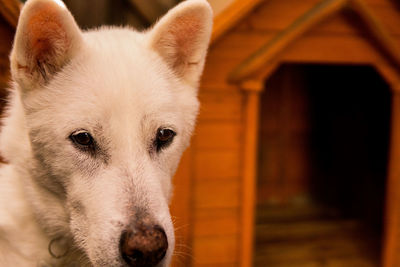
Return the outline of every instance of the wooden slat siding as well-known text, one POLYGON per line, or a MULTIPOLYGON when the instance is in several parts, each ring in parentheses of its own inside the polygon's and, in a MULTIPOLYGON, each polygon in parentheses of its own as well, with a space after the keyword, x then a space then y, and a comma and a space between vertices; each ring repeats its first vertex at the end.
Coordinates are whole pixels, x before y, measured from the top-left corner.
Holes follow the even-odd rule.
POLYGON ((304 14, 321 1, 322 0, 304 0, 300 1, 294 0, 289 0, 281 1, 273 0, 271 1, 266 1, 262 4, 255 10, 252 12, 251 16, 246 17, 241 23, 245 24, 249 29, 253 29, 257 30, 261 29, 274 30, 281 30, 287 27, 296 19, 304 14), (279 12, 275 11, 279 10, 279 12))
POLYGON ((213 30, 211 38, 211 43, 215 43, 217 39, 219 39, 235 25, 237 21, 239 21, 251 12, 255 7, 263 1, 261 0, 245 0, 247 1, 240 0, 236 0, 219 14, 215 17, 213 30))
MULTIPOLYGON (((222 122, 230 124, 225 128, 225 132, 230 127, 234 128, 235 123, 242 122, 243 100, 241 94, 236 91, 234 87, 226 84, 226 75, 234 66, 257 49, 265 42, 274 35, 274 32, 270 33, 264 31, 252 33, 240 31, 238 26, 212 46, 207 63, 200 92, 200 99, 202 106, 195 138, 193 143, 196 147, 194 158, 198 169, 206 169, 210 166, 205 163, 197 162, 198 154, 210 152, 216 149, 222 153, 226 153, 236 146, 232 139, 219 141, 221 136, 212 136, 213 130, 217 131, 218 123, 222 122), (210 133, 211 138, 207 138, 206 133, 210 133), (235 98, 230 94, 236 94, 235 98)), ((225 223, 224 217, 213 217, 227 209, 220 205, 231 205, 231 200, 228 204, 221 202, 221 194, 227 197, 231 196, 235 190, 223 190, 225 186, 233 188, 229 179, 229 185, 219 183, 224 176, 218 175, 214 178, 204 181, 203 179, 194 181, 194 188, 196 192, 194 196, 194 214, 201 213, 204 219, 197 217, 194 218, 193 239, 194 243, 202 237, 206 236, 211 238, 222 233, 235 231, 235 225, 227 225, 228 219, 225 223), (213 229, 212 225, 215 225, 215 230, 213 229)), ((336 19, 332 19, 333 23, 328 21, 323 23, 315 30, 311 31, 311 35, 316 35, 326 32, 333 32, 338 25, 343 27, 336 31, 340 35, 347 32, 351 34, 357 31, 347 25, 346 18, 340 16, 336 19)), ((199 263, 193 260, 193 266, 224 266, 224 257, 219 253, 215 260, 209 258, 209 253, 214 248, 208 244, 204 248, 204 254, 199 254, 198 245, 193 254, 210 261, 209 263, 199 263)), ((304 131, 297 125, 293 131, 300 132, 304 131)), ((238 201, 234 210, 240 208, 242 202, 238 201)), ((290 190, 296 190, 296 186, 287 188, 290 196, 290 190)), ((239 239, 240 227, 237 234, 231 233, 239 239)), ((227 265, 230 266, 238 266, 238 262, 227 265)), ((227 161, 223 155, 220 160, 227 161)), ((301 144, 293 144, 296 148, 301 144)), ((239 161, 242 156, 238 155, 239 161)), ((346 45, 342 47, 347 50, 346 45)), ((269 20, 264 16, 265 21, 269 20)), ((210 176, 207 172, 205 176, 210 176)))
MULTIPOLYGON (((276 60, 283 60, 279 56, 292 44, 324 20, 343 10, 351 9, 359 17, 366 29, 372 43, 376 44, 376 46, 383 58, 390 61, 391 65, 394 67, 400 66, 400 58, 397 46, 393 43, 389 33, 386 32, 385 28, 375 16, 371 10, 360 0, 323 0, 311 9, 291 23, 289 27, 278 33, 271 41, 267 42, 257 51, 243 61, 229 73, 228 80, 232 82, 239 82, 252 75, 262 67, 276 60)), ((343 63, 352 63, 344 61, 343 63)))
MULTIPOLYGON (((198 122, 193 141, 195 152, 193 156, 194 163, 193 174, 194 192, 193 199, 194 203, 192 236, 193 257, 191 266, 238 266, 238 254, 240 226, 240 214, 239 210, 240 204, 240 164, 242 105, 242 94, 236 87, 227 87, 224 80, 220 79, 219 84, 226 85, 222 88, 217 84, 202 85, 199 97, 202 104, 198 122)), ((227 68, 232 68, 234 64, 230 64, 227 68)), ((219 66, 210 65, 214 68, 219 66)))
POLYGON ((312 36, 306 35, 298 40, 295 44, 291 45, 285 52, 282 58, 284 61, 301 62, 321 62, 321 61, 333 63, 362 64, 377 62, 382 62, 382 55, 375 48, 373 43, 367 42, 362 38, 354 36, 334 36, 336 37, 328 36, 323 37, 321 36, 312 36))
MULTIPOLYGON (((349 238, 346 239, 339 235, 338 236, 330 238, 329 242, 331 247, 336 249, 322 249, 327 241, 322 239, 312 240, 306 243, 299 245, 299 242, 294 242, 290 244, 282 242, 274 244, 265 248, 262 253, 263 256, 257 259, 265 264, 265 266, 295 266, 297 267, 296 262, 305 262, 308 257, 309 259, 311 254, 319 257, 319 260, 323 259, 323 262, 327 264, 318 266, 329 266, 346 267, 357 266, 374 267, 374 265, 333 265, 330 260, 325 259, 331 259, 339 263, 341 259, 352 258, 352 255, 356 255, 360 253, 360 246, 361 242, 350 242, 349 238)), ((399 265, 392 265, 392 267, 395 267, 399 265)), ((367 260, 364 264, 369 262, 367 260)), ((318 261, 317 257, 316 261, 318 261)))
POLYGON ((380 6, 388 6, 394 8, 396 7, 396 0, 392 1, 394 0, 362 0, 369 5, 380 6))
POLYGON ((240 149, 236 149, 232 150, 203 150, 197 151, 194 160, 194 169, 195 173, 193 178, 196 180, 208 180, 231 179, 237 179, 240 175, 241 162, 240 161, 241 153, 240 149))
MULTIPOLYGON (((258 32, 248 31, 244 32, 240 31, 233 31, 232 33, 224 37, 221 41, 216 44, 209 54, 209 61, 207 61, 206 66, 209 65, 210 69, 206 68, 204 74, 206 75, 204 81, 206 84, 202 83, 203 87, 207 85, 207 73, 212 74, 212 70, 218 66, 234 67, 242 61, 237 59, 244 59, 272 38, 276 32, 258 32), (247 45, 243 45, 244 41, 247 45)), ((226 82, 226 77, 218 77, 226 82)))
POLYGON ((226 78, 230 70, 231 70, 236 66, 244 59, 257 49, 264 43, 270 39, 274 35, 256 34, 258 33, 252 34, 250 33, 246 35, 246 45, 238 47, 236 45, 236 40, 239 39, 243 42, 243 36, 239 36, 234 34, 232 39, 232 33, 230 33, 213 45, 209 52, 205 68, 202 79, 201 89, 200 92, 204 90, 221 91, 225 90, 234 91, 238 89, 226 82, 226 78), (225 49, 229 47, 228 51, 225 49))
MULTIPOLYGON (((346 34, 361 34, 357 26, 360 24, 358 19, 353 17, 349 15, 349 12, 345 12, 341 11, 336 15, 327 19, 323 20, 317 27, 310 30, 314 35, 327 34, 341 35, 346 34)), ((248 27, 259 33, 274 33, 276 34, 284 29, 290 25, 290 21, 286 20, 270 22, 264 18, 260 16, 255 16, 253 17, 248 17, 249 21, 247 23, 248 27)))
POLYGON ((196 237, 193 243, 193 266, 205 264, 214 264, 214 266, 219 266, 219 264, 223 264, 232 263, 238 262, 239 246, 238 239, 236 235, 230 236, 203 237, 196 237))
MULTIPOLYGON (((259 9, 259 6, 268 1, 256 0, 247 0, 249 1, 236 0, 227 8, 220 14, 216 17, 214 23, 214 27, 211 40, 211 44, 217 43, 223 37, 228 33, 232 31, 232 29, 236 29, 240 27, 240 22, 243 26, 243 19, 249 16, 252 16, 252 14, 255 10, 259 9)), ((365 0, 366 3, 373 6, 388 6, 394 9, 399 6, 397 2, 390 0, 365 0)), ((316 4, 318 0, 305 0, 304 2, 314 3, 316 4)), ((293 3, 298 5, 298 2, 293 3)))
MULTIPOLYGON (((256 10, 252 12, 252 15, 246 18, 241 22, 242 26, 239 26, 238 30, 248 30, 272 32, 281 31, 290 25, 293 21, 311 8, 321 0, 302 1, 292 0, 286 0, 284 1, 268 1, 263 4, 256 10), (295 4, 296 8, 292 8, 295 4), (279 9, 279 13, 275 11, 279 9)), ((400 10, 387 2, 381 1, 380 3, 368 4, 368 5, 374 12, 377 17, 387 29, 391 33, 396 35, 400 34, 398 10, 400 10)), ((354 21, 359 20, 348 14, 347 19, 345 19, 343 15, 331 19, 336 23, 329 25, 324 25, 320 30, 313 30, 313 32, 322 34, 331 33, 341 34, 346 33, 353 33, 354 29, 346 26, 349 20, 354 21)))
MULTIPOLYGON (((213 66, 210 68, 206 68, 203 74, 204 79, 202 83, 202 88, 212 88, 213 91, 228 89, 224 91, 227 92, 230 88, 226 86, 226 82, 224 77, 226 77, 229 70, 238 64, 239 64, 242 57, 236 58, 232 55, 232 57, 228 55, 224 57, 214 57, 207 62, 208 65, 213 66)), ((223 56, 221 51, 220 56, 223 56)))
MULTIPOLYGON (((261 35, 254 35, 246 49, 247 53, 236 56, 239 51, 234 51, 235 55, 229 54, 223 54, 225 45, 221 46, 222 50, 217 47, 211 49, 203 79, 202 87, 200 91, 200 100, 203 105, 200 112, 198 127, 195 134, 194 143, 196 147, 195 160, 195 207, 194 214, 200 213, 202 217, 195 218, 193 238, 194 257, 193 266, 203 265, 204 262, 196 262, 196 258, 204 258, 210 266, 224 266, 227 262, 229 266, 239 266, 239 242, 241 231, 240 208, 241 204, 240 195, 240 186, 241 138, 241 128, 243 104, 243 95, 237 88, 227 85, 225 79, 227 72, 253 51, 258 48, 257 44, 261 45, 266 37, 261 35), (223 240, 227 234, 230 240, 227 245, 220 241, 215 242, 215 238, 222 235, 223 240), (235 247, 234 251, 225 256, 231 246, 235 247), (210 257, 209 253, 215 253, 214 259, 210 257), (204 248, 200 245, 195 244, 204 244, 204 248), (212 239, 204 239, 205 236, 212 239), (213 245, 218 247, 214 250, 213 245)), ((229 42, 231 46, 235 42, 229 42)))
POLYGON ((246 93, 244 117, 244 126, 245 128, 243 144, 243 158, 242 181, 241 200, 242 204, 241 211, 241 220, 242 228, 240 238, 240 267, 250 267, 253 257, 254 220, 255 215, 254 212, 256 200, 256 182, 258 163, 257 147, 259 139, 258 139, 260 100, 260 94, 264 87, 263 81, 254 81, 248 83, 242 85, 246 93))
MULTIPOLYGON (((286 49, 283 55, 283 61, 306 62, 320 61, 350 63, 375 62, 381 59, 382 55, 376 50, 374 42, 361 36, 353 35, 339 35, 337 36, 315 35, 309 32, 298 39, 286 49), (331 52, 335 50, 335 54, 331 52)), ((238 55, 242 49, 245 50, 248 46, 246 39, 248 35, 245 33, 236 33, 227 37, 230 41, 235 42, 235 46, 226 46, 224 52, 218 56, 218 61, 224 61, 230 55, 238 55)), ((214 78, 212 79, 204 84, 217 84, 223 82, 223 78, 214 78)), ((394 38, 396 46, 400 48, 399 37, 394 38)), ((230 71, 229 70, 225 71, 225 74, 230 71)))
POLYGON ((235 180, 203 181, 198 181, 194 182, 195 186, 194 193, 194 201, 195 209, 200 209, 231 208, 237 208, 240 204, 240 179, 233 179, 235 180))
MULTIPOLYGON (((208 93, 224 91, 233 89, 225 84, 226 74, 225 70, 229 70, 235 62, 239 61, 240 58, 243 58, 243 54, 249 54, 256 49, 263 42, 269 38, 268 33, 260 32, 249 34, 249 32, 240 32, 239 27, 232 30, 231 33, 227 34, 213 46, 219 49, 211 49, 211 64, 209 69, 206 65, 205 75, 206 79, 202 89, 208 93), (252 37, 251 42, 248 37, 252 37)), ((332 24, 338 24, 338 21, 331 24, 327 21, 320 25, 318 29, 311 31, 311 35, 317 35, 328 31, 333 31, 336 26, 332 24)), ((346 19, 339 16, 339 18, 335 19, 343 24, 343 30, 345 34, 348 30, 349 34, 357 31, 352 27, 348 27, 346 19)), ((208 266, 221 266, 220 264, 212 263, 208 266)), ((204 122, 208 123, 208 119, 202 119, 200 123, 204 122)), ((206 212, 211 209, 200 209, 206 212)), ((346 44, 342 48, 347 49, 346 44)), ((263 20, 267 21, 266 16, 263 20)), ((337 34, 341 35, 340 30, 337 34)), ((312 48, 315 49, 316 45, 312 48)), ((215 119, 211 116, 210 118, 215 119)))
POLYGON ((194 235, 195 237, 220 236, 237 235, 240 231, 241 224, 240 223, 240 214, 238 208, 226 208, 224 209, 197 209, 194 215, 194 218, 197 222, 193 230, 194 235))
POLYGON ((198 138, 195 139, 195 143, 193 144, 197 149, 202 150, 213 150, 236 149, 240 148, 242 139, 242 128, 240 122, 206 122, 206 121, 198 124, 197 128, 195 133, 198 138))
MULTIPOLYGON (((386 192, 386 202, 384 224, 384 243, 383 266, 385 267, 400 266, 400 259, 399 255, 400 247, 400 215, 399 208, 400 196, 399 192, 400 184, 400 167, 399 169, 400 149, 400 92, 393 93, 392 104, 392 119, 391 117, 392 124, 390 146, 390 156, 388 166, 388 178, 386 192)), ((393 89, 397 90, 400 84, 395 84, 393 89)))
POLYGON ((180 255, 186 255, 191 253, 190 245, 191 227, 191 216, 194 216, 190 213, 193 209, 191 201, 191 181, 190 177, 191 173, 191 147, 184 152, 177 171, 173 179, 174 188, 173 191, 173 195, 170 207, 170 210, 175 230, 176 247, 177 255, 173 257, 172 266, 175 267, 187 267, 191 259, 188 257, 183 257, 180 255))
POLYGON ((291 44, 315 26, 325 19, 333 14, 335 14, 347 6, 349 0, 324 0, 315 5, 315 6, 292 22, 290 26, 281 31, 272 38, 271 41, 265 43, 260 49, 253 53, 243 61, 228 74, 228 82, 242 82, 256 71, 266 65, 266 62, 271 63, 271 61, 279 55, 291 44))
MULTIPOLYGON (((335 34, 357 34, 357 30, 354 28, 360 25, 361 29, 365 27, 360 22, 359 18, 356 15, 355 17, 348 13, 341 12, 342 15, 331 18, 322 23, 318 30, 312 30, 313 33, 318 34, 326 34, 330 33, 335 34)), ((383 25, 385 28, 391 35, 396 36, 400 35, 400 15, 398 17, 399 9, 395 9, 390 7, 374 6, 368 6, 383 25)))
MULTIPOLYGON (((241 104, 242 100, 242 94, 238 91, 233 91, 228 94, 223 92, 219 93, 207 92, 200 92, 199 99, 201 104, 200 108, 200 112, 198 120, 198 125, 204 122, 217 121, 231 121, 240 122, 242 117, 242 108, 241 104)), ((201 136, 197 136, 196 131, 195 133, 194 139, 201 138, 201 136)))
POLYGON ((377 45, 382 55, 387 57, 386 59, 390 61, 391 65, 395 67, 396 69, 400 68, 400 51, 398 48, 397 44, 394 44, 391 34, 386 30, 386 28, 375 15, 373 11, 361 0, 352 0, 349 6, 353 9, 351 10, 357 11, 357 14, 362 21, 368 31, 370 36, 377 45))

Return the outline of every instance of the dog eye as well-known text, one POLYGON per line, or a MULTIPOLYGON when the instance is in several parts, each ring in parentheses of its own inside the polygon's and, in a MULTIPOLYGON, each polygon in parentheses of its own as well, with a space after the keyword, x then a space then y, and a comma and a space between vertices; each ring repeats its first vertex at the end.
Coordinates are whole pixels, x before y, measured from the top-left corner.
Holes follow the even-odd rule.
POLYGON ((76 144, 83 147, 92 147, 94 144, 94 140, 92 136, 88 132, 84 131, 76 131, 70 135, 70 139, 76 144))
POLYGON ((155 142, 156 147, 157 151, 159 151, 163 148, 167 147, 172 141, 176 134, 173 130, 166 128, 160 128, 157 130, 157 134, 155 142))

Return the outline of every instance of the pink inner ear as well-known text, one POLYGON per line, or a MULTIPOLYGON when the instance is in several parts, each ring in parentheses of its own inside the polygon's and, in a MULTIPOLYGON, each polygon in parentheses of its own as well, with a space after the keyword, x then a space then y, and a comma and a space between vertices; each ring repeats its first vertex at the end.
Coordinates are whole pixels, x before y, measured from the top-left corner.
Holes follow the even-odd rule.
MULTIPOLYGON (((54 3, 41 5, 28 20, 27 23, 27 52, 34 61, 47 61, 52 57, 66 53, 69 45, 69 39, 62 23, 62 18, 58 7, 54 3)), ((57 61, 57 59, 53 57, 53 61, 57 61)), ((55 65, 57 62, 53 62, 55 65)))
POLYGON ((196 48, 196 44, 198 43, 198 39, 201 37, 199 33, 202 29, 201 28, 202 24, 195 14, 192 16, 183 16, 176 19, 176 23, 169 30, 170 34, 174 37, 176 43, 175 43, 178 53, 178 58, 176 58, 178 64, 183 62, 178 62, 182 60, 186 61, 185 63, 189 63, 188 61, 196 48))

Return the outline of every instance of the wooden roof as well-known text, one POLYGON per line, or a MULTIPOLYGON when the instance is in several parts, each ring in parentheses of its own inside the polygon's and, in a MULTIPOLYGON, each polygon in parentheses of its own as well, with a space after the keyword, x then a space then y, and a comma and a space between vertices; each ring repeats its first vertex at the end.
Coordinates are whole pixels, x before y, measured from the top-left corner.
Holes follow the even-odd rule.
POLYGON ((3 18, 14 28, 16 28, 20 11, 22 4, 19 0, 0 0, 0 13, 3 18))
POLYGON ((221 36, 228 30, 249 14, 256 6, 265 0, 237 0, 234 2, 219 14, 215 17, 214 22, 213 30, 211 39, 211 43, 215 42, 221 36))
MULTIPOLYGON (((394 66, 400 70, 400 51, 393 43, 389 34, 380 22, 369 9, 362 0, 323 0, 312 8, 302 16, 297 19, 288 27, 262 46, 261 48, 247 58, 234 69, 230 74, 228 78, 229 82, 239 82, 241 81, 271 61, 290 44, 320 22, 327 17, 344 9, 349 9, 355 12, 359 17, 379 46, 384 54, 394 66)), ((236 0, 233 4, 215 18, 212 40, 214 42, 246 16, 258 5, 265 1, 261 0, 250 0, 246 1, 236 0)))

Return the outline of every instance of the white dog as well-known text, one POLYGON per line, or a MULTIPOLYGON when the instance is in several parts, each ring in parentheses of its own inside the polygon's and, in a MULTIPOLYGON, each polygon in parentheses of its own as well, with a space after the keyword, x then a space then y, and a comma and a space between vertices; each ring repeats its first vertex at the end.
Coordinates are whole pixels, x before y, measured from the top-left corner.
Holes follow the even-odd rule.
POLYGON ((150 30, 142 33, 126 28, 104 28, 83 33, 60 0, 28 0, 22 10, 10 59, 13 82, 10 99, 0 138, 1 153, 7 162, 0 168, 0 266, 14 267, 45 266, 169 266, 174 246, 174 232, 168 208, 171 191, 171 179, 177 167, 181 154, 188 145, 198 110, 197 90, 199 78, 203 68, 212 25, 212 12, 206 0, 188 0, 175 7, 150 30))

